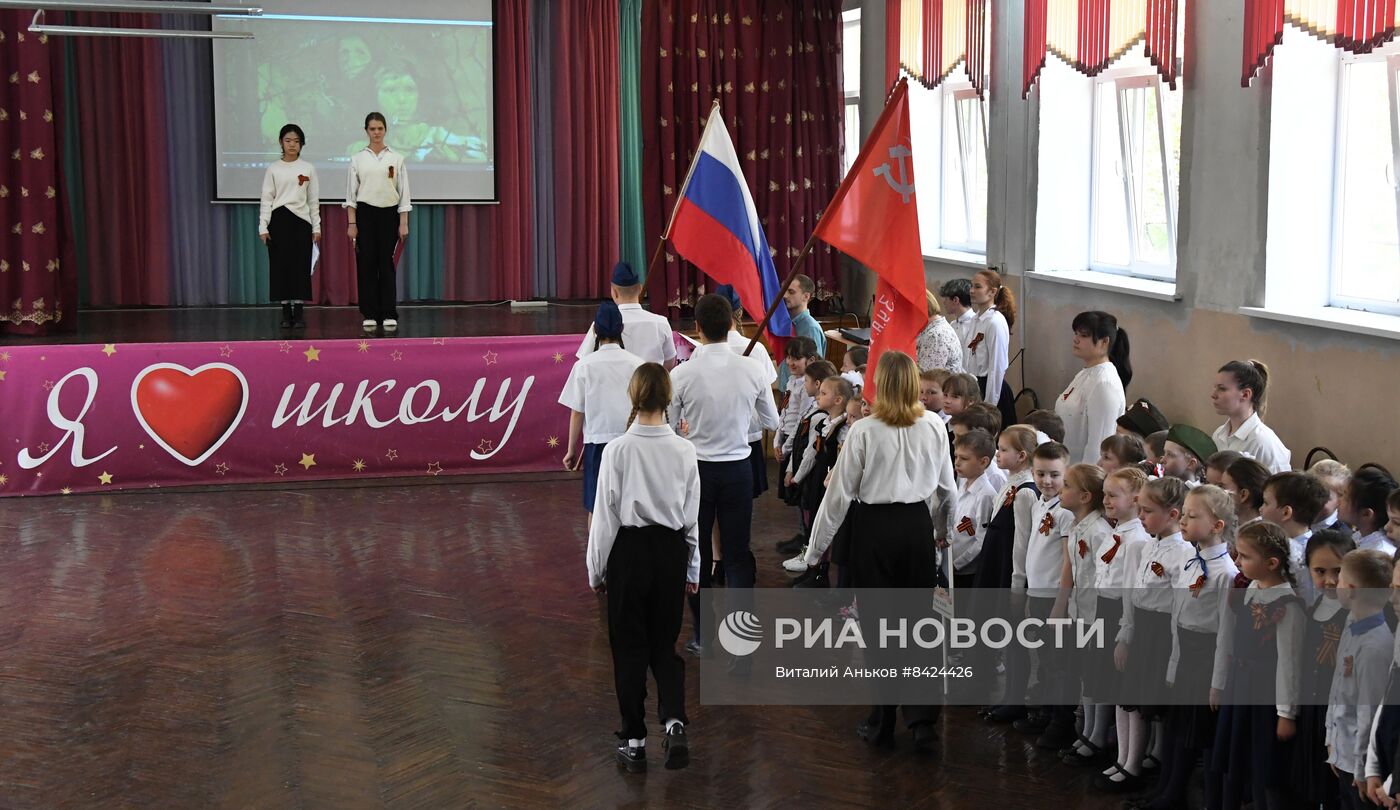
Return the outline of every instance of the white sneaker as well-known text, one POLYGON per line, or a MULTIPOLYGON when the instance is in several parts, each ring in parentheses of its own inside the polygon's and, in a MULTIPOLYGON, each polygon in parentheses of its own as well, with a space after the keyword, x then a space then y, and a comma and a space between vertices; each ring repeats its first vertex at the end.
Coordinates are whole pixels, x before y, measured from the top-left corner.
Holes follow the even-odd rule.
POLYGON ((367 331, 372 331, 377 328, 377 324, 375 320, 371 319, 365 319, 362 323, 362 328, 367 331))
POLYGON ((805 561, 806 548, 805 546, 799 554, 792 558, 783 562, 782 565, 785 570, 792 573, 801 573, 806 571, 809 567, 805 561))
POLYGON ((386 331, 394 331, 397 329, 398 325, 397 321, 394 319, 387 319, 383 322, 383 326, 386 331))

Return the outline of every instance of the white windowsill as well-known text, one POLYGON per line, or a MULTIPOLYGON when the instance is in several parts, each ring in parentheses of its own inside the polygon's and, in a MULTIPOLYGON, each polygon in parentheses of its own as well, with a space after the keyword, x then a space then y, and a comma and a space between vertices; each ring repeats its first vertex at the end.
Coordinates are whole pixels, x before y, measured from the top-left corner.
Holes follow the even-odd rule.
POLYGON ((1388 315, 1334 307, 1319 307, 1290 308, 1268 307, 1241 307, 1240 311, 1252 317, 1281 322, 1294 325, 1305 325, 1345 332, 1389 339, 1400 339, 1400 316, 1388 315))
POLYGON ((930 251, 924 255, 924 260, 974 269, 983 269, 987 267, 987 262, 985 254, 981 254, 938 248, 930 251))
POLYGON ((1174 283, 1100 272, 1079 270, 1081 271, 1032 271, 1025 274, 1030 278, 1085 288, 1101 290, 1171 302, 1181 301, 1181 297, 1177 292, 1174 283))

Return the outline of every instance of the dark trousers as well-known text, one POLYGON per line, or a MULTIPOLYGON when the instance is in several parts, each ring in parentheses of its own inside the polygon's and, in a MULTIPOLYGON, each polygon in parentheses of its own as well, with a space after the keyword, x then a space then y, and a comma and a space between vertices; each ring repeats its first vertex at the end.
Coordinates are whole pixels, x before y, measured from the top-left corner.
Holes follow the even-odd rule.
MULTIPOLYGON (((739 589, 753 589, 756 577, 756 563, 750 547, 753 501, 753 469, 750 459, 728 462, 698 462, 701 492, 698 520, 701 563, 700 584, 702 588, 711 586, 710 571, 713 560, 711 540, 714 524, 718 521, 725 587, 739 589)), ((712 625, 708 617, 702 617, 700 597, 696 594, 690 597, 695 639, 708 646, 712 625)), ((731 595, 730 609, 742 609, 747 602, 735 600, 731 595)))
MULTIPOLYGON (((1019 422, 1014 405, 1014 397, 1008 382, 1003 379, 996 407, 1001 415, 1003 429, 1019 422)), ((985 375, 977 378, 984 402, 991 396, 986 391, 988 379, 985 375)))
POLYGON ((356 241, 356 257, 359 309, 364 319, 373 320, 397 319, 395 272, 393 257, 398 241, 399 215, 395 207, 380 207, 359 203, 356 208, 358 233, 356 241))
POLYGON ((607 562, 607 599, 609 634, 614 666, 615 685, 623 726, 617 736, 622 739, 645 739, 646 674, 649 667, 657 683, 660 719, 685 721, 684 664, 673 648, 681 630, 684 608, 684 591, 690 551, 683 532, 657 526, 621 528, 607 562))
MULTIPOLYGON (((1052 727, 1073 729, 1074 723, 1074 709, 1079 697, 1079 682, 1073 675, 1064 651, 1054 648, 1054 631, 1047 626, 1036 629, 1028 628, 1027 637, 1044 642, 1036 651, 1038 660, 1036 696, 1043 703, 1052 727)), ((1027 596, 1027 617, 1043 620, 1050 619, 1055 600, 1051 598, 1027 596)), ((1008 698, 1007 703, 1016 703, 1008 698)))

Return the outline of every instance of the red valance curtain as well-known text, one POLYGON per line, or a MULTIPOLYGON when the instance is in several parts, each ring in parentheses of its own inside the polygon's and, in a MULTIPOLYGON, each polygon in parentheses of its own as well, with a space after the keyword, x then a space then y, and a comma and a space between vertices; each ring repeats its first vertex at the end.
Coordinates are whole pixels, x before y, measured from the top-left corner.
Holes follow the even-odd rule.
POLYGON ((19 334, 40 334, 67 327, 71 329, 77 309, 75 263, 72 258, 65 188, 60 168, 63 83, 61 50, 46 36, 27 32, 32 12, 21 10, 0 11, 0 124, 0 157, 7 167, 0 175, 0 225, 5 231, 0 243, 0 331, 19 334))
POLYGON ((987 72, 988 34, 987 0, 902 0, 900 5, 899 64, 906 72, 926 87, 936 87, 961 64, 979 96, 984 92, 987 72))
MULTIPOLYGON (((658 0, 642 6, 641 111, 643 138, 643 189, 648 255, 668 222, 713 101, 718 98, 746 176, 780 276, 785 276, 840 182, 843 127, 841 0, 658 0)), ((669 251, 646 280, 652 308, 689 306, 711 286, 695 268, 669 251)), ((838 256, 826 245, 815 246, 803 269, 817 282, 819 298, 828 297, 835 284, 838 256)))
POLYGON ((1289 23, 1346 51, 1357 54, 1368 53, 1394 39, 1400 30, 1400 3, 1395 0, 1245 0, 1244 51, 1242 86, 1247 86, 1263 67, 1277 44, 1282 40, 1284 23, 1289 23))
POLYGON ((1025 0, 1023 97, 1028 96, 1044 65, 1048 53, 1053 53, 1076 70, 1091 76, 1097 75, 1139 42, 1143 42, 1146 55, 1168 86, 1175 88, 1177 51, 1178 0, 1025 0))

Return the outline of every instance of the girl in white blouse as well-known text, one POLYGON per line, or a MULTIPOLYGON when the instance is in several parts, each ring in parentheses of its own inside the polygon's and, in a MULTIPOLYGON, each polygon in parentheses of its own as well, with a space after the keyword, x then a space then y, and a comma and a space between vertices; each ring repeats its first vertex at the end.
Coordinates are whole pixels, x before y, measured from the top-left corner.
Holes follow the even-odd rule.
POLYGON ((311 299, 312 245, 321 239, 318 181, 314 166, 299 157, 306 139, 299 125, 289 123, 283 126, 279 134, 282 156, 267 168, 262 185, 259 215, 259 236, 269 251, 270 298, 282 304, 281 328, 304 327, 303 301, 311 299))
POLYGON ((1219 369, 1211 397, 1216 413, 1227 417, 1227 422, 1216 429, 1212 437, 1219 450, 1235 450, 1257 460, 1275 474, 1291 470, 1291 451, 1283 444, 1275 432, 1262 422, 1269 371, 1266 365, 1256 360, 1237 361, 1227 363, 1219 369))
POLYGON ((388 125, 380 112, 371 112, 365 118, 365 131, 369 141, 366 148, 352 156, 348 173, 345 207, 349 210, 348 234, 356 253, 358 301, 365 331, 372 331, 381 323, 387 333, 398 329, 396 304, 395 259, 396 248, 409 234, 408 213, 412 208, 404 157, 384 143, 388 125))
POLYGON ((1003 286, 1001 277, 995 270, 985 269, 976 274, 971 281, 970 298, 976 316, 969 328, 966 363, 967 372, 977 377, 984 401, 998 408, 1004 425, 1016 424, 1018 420, 1014 406, 1014 396, 1005 377, 1009 365, 1010 331, 1015 322, 1016 312, 1015 300, 1009 289, 1003 286))
POLYGON ((1101 441, 1117 432, 1117 418, 1125 412, 1125 388, 1132 379, 1128 335, 1119 325, 1115 316, 1101 311, 1080 312, 1072 323, 1073 336, 1072 353, 1084 365, 1055 403, 1055 411, 1065 425, 1065 442, 1074 463, 1092 463, 1098 459, 1101 441))

